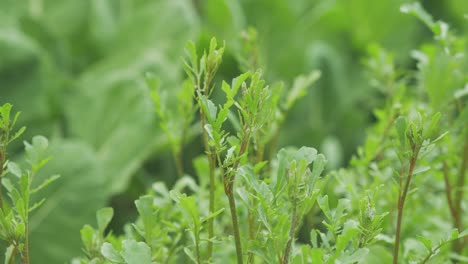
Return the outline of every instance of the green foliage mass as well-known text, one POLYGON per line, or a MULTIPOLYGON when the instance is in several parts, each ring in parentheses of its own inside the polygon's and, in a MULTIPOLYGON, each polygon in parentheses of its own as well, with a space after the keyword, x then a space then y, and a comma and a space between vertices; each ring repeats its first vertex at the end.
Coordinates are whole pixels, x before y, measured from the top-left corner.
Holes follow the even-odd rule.
POLYGON ((460 0, 410 2, 403 0, 316 0, 258 0, 254 1, 202 0, 127 0, 111 1, 33 0, 25 1, 1 0, 0 9, 0 253, 7 263, 98 263, 428 263, 462 263, 468 261, 467 215, 468 125, 468 22, 468 2, 460 0), (21 144, 19 138, 32 139, 21 144))

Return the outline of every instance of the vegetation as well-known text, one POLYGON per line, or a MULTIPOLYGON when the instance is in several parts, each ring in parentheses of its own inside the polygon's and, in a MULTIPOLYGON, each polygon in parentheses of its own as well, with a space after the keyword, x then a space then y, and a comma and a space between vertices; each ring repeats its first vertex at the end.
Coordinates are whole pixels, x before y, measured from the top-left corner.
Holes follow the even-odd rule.
POLYGON ((0 252, 7 263, 222 263, 468 263, 468 210, 466 201, 468 161, 468 105, 467 15, 468 5, 462 1, 429 1, 409 3, 402 1, 291 1, 46 1, 0 2, 0 97, 0 252), (33 138, 24 144, 24 154, 17 138, 33 138), (332 35, 338 32, 349 41, 344 42, 332 35), (12 103, 25 114, 14 113, 12 103))

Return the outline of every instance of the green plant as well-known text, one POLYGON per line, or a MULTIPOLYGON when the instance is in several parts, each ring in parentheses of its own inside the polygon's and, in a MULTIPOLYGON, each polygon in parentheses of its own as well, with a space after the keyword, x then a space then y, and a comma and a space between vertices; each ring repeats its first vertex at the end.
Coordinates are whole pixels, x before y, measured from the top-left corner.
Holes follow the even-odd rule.
POLYGON ((70 1, 38 1, 4 1, 0 3, 0 83, 0 97, 25 111, 20 120, 10 116, 11 105, 1 107, 0 156, 2 185, 0 189, 0 252, 8 262, 61 263, 80 254, 79 231, 83 224, 98 221, 81 229, 81 254, 72 263, 268 263, 467 263, 466 175, 468 160, 468 85, 465 2, 429 0, 408 4, 393 0, 317 1, 298 0, 214 1, 70 1), (50 149, 38 160, 37 169, 49 154, 56 157, 37 173, 34 166, 25 162, 48 145, 43 137, 34 137, 23 158, 17 143, 14 123, 28 126, 26 138, 38 133, 50 136, 50 149), (50 172, 61 172, 61 181, 41 191, 45 201, 32 194, 50 172), (363 66, 355 58, 365 56, 363 66), (218 44, 213 35, 226 41, 218 44))
POLYGON ((32 183, 39 169, 46 165, 49 160, 45 155, 48 144, 47 139, 41 136, 37 136, 33 138, 31 143, 25 142, 26 159, 29 169, 24 169, 17 164, 7 159, 7 145, 19 137, 25 131, 25 127, 21 128, 13 134, 15 125, 18 119, 20 112, 16 113, 11 120, 11 113, 12 105, 7 103, 0 107, 0 174, 2 186, 0 186, 0 190, 5 189, 10 201, 3 201, 2 192, 0 192, 0 239, 6 243, 5 259, 5 263, 15 263, 16 259, 20 259, 21 263, 30 264, 29 214, 37 208, 46 200, 44 198, 33 203, 32 195, 36 193, 60 177, 58 175, 54 175, 48 178, 39 184, 32 183))
MULTIPOLYGON (((209 138, 206 126, 208 122, 206 109, 202 109, 201 98, 203 95, 206 99, 212 92, 212 82, 220 65, 224 51, 224 47, 217 48, 217 44, 215 39, 211 39, 210 45, 208 53, 204 52, 203 56, 198 61, 198 57, 195 45, 190 42, 186 48, 189 58, 185 63, 185 70, 190 79, 192 89, 195 93, 200 111, 200 117, 204 148, 208 156, 209 166, 209 182, 210 187, 209 210, 209 215, 215 212, 215 190, 217 182, 215 179, 216 155, 217 155, 216 150, 213 145, 209 143, 209 138)), ((210 238, 214 237, 214 223, 211 217, 208 221, 208 228, 210 238)), ((208 243, 208 257, 211 258, 213 247, 211 240, 208 243)))
POLYGON ((393 261, 394 264, 398 263, 400 238, 401 234, 402 220, 405 202, 410 188, 412 177, 429 169, 428 167, 423 167, 416 171, 416 167, 419 155, 420 157, 428 154, 424 152, 430 151, 434 147, 434 143, 441 139, 443 135, 434 139, 431 138, 438 124, 441 114, 437 112, 427 123, 421 115, 416 115, 415 121, 408 123, 404 117, 397 118, 395 122, 395 126, 398 132, 398 136, 400 144, 400 149, 397 151, 398 157, 402 164, 400 171, 398 174, 399 181, 397 210, 398 208, 397 218, 395 240, 394 246, 393 261))

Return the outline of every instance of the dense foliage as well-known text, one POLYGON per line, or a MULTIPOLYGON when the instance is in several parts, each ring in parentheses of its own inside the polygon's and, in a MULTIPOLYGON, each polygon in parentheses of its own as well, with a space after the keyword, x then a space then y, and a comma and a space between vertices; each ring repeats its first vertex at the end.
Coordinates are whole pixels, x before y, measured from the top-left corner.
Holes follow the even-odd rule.
POLYGON ((466 201, 468 160, 468 63, 467 57, 468 4, 463 0, 410 2, 389 0, 321 1, 166 1, 106 1, 3 0, 0 4, 0 250, 7 263, 221 263, 457 263, 468 262, 468 205, 466 201), (33 140, 24 142, 24 155, 19 138, 33 140))

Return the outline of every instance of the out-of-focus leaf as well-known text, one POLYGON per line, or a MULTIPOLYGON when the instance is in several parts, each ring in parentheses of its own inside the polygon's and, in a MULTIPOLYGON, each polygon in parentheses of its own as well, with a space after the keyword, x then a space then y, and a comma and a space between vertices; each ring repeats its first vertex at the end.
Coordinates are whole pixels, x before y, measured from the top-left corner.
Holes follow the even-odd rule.
POLYGON ((102 234, 103 234, 106 228, 112 219, 112 218, 114 214, 113 208, 109 207, 105 207, 107 208, 103 208, 97 211, 96 216, 97 217, 98 231, 102 234))
POLYGON ((153 197, 148 195, 141 197, 137 200, 135 202, 138 212, 143 222, 145 239, 147 243, 152 243, 152 236, 151 236, 153 231, 154 223, 153 197))
POLYGON ((362 259, 360 263, 367 264, 377 263, 388 264, 392 263, 392 259, 393 259, 391 252, 389 251, 384 247, 379 245, 374 245, 376 246, 372 246, 369 250, 369 253, 362 259))
POLYGON ((41 197, 47 197, 46 201, 31 214, 29 227, 31 235, 31 258, 40 263, 54 263, 68 261, 72 257, 80 254, 81 243, 78 235, 84 223, 94 223, 96 211, 104 206, 107 200, 108 194, 102 174, 103 168, 97 164, 96 154, 87 144, 81 141, 58 141, 51 141, 50 154, 53 158, 47 166, 40 170, 33 182, 40 183, 53 173, 58 173, 62 176, 60 180, 40 191, 41 197))
POLYGON ((112 245, 112 244, 105 242, 102 246, 101 248, 101 252, 104 257, 113 262, 118 263, 124 263, 124 261, 120 254, 119 253, 112 245))
POLYGON ((133 240, 125 240, 122 242, 123 250, 122 255, 125 261, 125 263, 130 264, 150 264, 152 263, 151 258, 151 253, 150 249, 145 243, 141 242, 137 242, 133 240))

